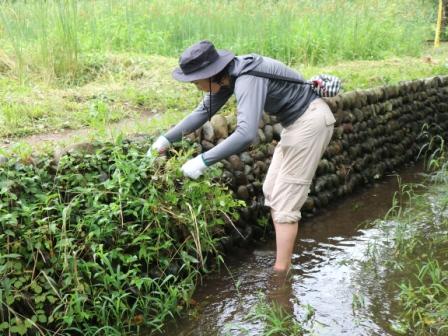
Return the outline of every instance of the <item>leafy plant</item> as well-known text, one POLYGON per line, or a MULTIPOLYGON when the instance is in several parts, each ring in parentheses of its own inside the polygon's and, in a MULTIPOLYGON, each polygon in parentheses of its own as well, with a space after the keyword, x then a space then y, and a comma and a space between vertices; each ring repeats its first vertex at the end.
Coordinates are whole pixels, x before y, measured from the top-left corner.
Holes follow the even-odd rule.
POLYGON ((446 260, 448 233, 448 219, 446 211, 448 203, 448 175, 445 143, 442 137, 438 134, 436 125, 431 127, 426 125, 423 130, 422 134, 427 140, 420 153, 426 158, 426 166, 429 172, 425 181, 419 184, 405 185, 399 179, 400 191, 395 195, 392 208, 388 213, 385 220, 377 224, 376 228, 380 230, 385 239, 376 241, 369 246, 368 257, 364 265, 370 267, 370 271, 375 270, 380 279, 381 290, 386 293, 392 289, 393 294, 397 299, 390 304, 395 306, 397 312, 390 327, 393 332, 401 334, 426 335, 446 335, 448 331, 448 272, 446 260))
POLYGON ((153 331, 160 330, 165 320, 187 305, 199 276, 221 260, 218 247, 227 221, 236 219, 240 202, 235 200, 226 188, 208 179, 194 181, 183 178, 178 166, 194 151, 184 144, 174 149, 175 156, 151 159, 145 156, 146 142, 141 143, 118 140, 117 144, 93 144, 88 152, 76 152, 63 156, 56 166, 50 157, 28 158, 12 158, 0 168, 0 328, 5 332, 24 334, 31 331, 35 334, 116 335, 133 334, 143 327, 153 331))

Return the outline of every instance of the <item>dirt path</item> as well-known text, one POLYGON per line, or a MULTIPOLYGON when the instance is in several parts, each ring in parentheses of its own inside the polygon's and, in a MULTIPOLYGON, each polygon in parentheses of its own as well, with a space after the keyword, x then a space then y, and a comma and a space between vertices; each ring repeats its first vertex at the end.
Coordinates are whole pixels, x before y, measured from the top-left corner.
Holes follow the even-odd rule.
POLYGON ((118 122, 107 125, 103 130, 87 128, 72 130, 65 130, 56 132, 37 134, 19 138, 0 139, 0 148, 9 148, 19 143, 24 143, 34 147, 49 145, 55 146, 60 145, 64 146, 69 144, 86 141, 88 139, 98 138, 98 137, 101 132, 101 137, 107 137, 117 132, 122 132, 126 134, 134 133, 140 128, 144 127, 150 120, 159 115, 156 113, 146 112, 135 118, 124 119, 118 122))

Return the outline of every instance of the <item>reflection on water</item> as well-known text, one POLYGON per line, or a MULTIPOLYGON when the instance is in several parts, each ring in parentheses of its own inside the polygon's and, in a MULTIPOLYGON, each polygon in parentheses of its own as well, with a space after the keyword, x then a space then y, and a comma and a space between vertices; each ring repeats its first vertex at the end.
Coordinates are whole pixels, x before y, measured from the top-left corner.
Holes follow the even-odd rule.
MULTIPOLYGON (((259 292, 263 293, 302 320, 307 313, 305 306, 310 305, 316 311, 311 333, 318 335, 393 335, 386 329, 390 323, 391 298, 385 293, 375 293, 385 288, 377 285, 375 275, 360 270, 358 262, 364 259, 370 242, 381 240, 381 231, 374 229, 361 229, 364 224, 383 217, 391 206, 394 192, 398 190, 397 178, 393 176, 334 205, 324 213, 300 224, 299 236, 293 259, 293 268, 289 279, 277 279, 271 272, 275 256, 275 241, 271 241, 262 247, 255 250, 237 250, 227 261, 231 274, 227 271, 208 277, 197 291, 193 299, 198 303, 190 315, 170 324, 164 334, 180 336, 193 335, 197 336, 226 335, 263 335, 262 327, 258 322, 245 319, 251 308, 259 302, 259 292), (241 333, 242 328, 248 332, 241 333)), ((412 167, 401 172, 402 182, 415 182, 420 179, 421 167, 412 167)))

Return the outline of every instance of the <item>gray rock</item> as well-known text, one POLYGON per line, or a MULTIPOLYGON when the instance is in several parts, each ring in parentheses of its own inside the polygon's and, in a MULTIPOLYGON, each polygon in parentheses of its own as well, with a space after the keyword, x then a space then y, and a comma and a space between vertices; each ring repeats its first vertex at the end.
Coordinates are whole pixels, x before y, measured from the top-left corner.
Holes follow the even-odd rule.
POLYGON ((248 200, 250 197, 249 192, 247 187, 243 185, 241 185, 238 187, 237 194, 238 198, 245 200, 248 200))
POLYGON ((244 167, 244 172, 246 175, 251 174, 252 170, 252 167, 251 166, 246 164, 244 167))
POLYGON ((324 100, 327 104, 331 110, 331 111, 335 112, 337 109, 337 101, 336 97, 330 97, 332 98, 326 97, 328 98, 324 98, 324 100))
POLYGON ((274 153, 276 146, 275 144, 268 144, 266 152, 269 157, 272 157, 274 153))
POLYGON ((271 121, 272 118, 266 113, 263 113, 263 114, 262 118, 265 124, 270 124, 272 123, 272 119, 271 121))
POLYGON ((260 145, 260 138, 258 134, 258 131, 257 134, 256 138, 252 141, 251 145, 254 146, 258 146, 259 143, 260 145))
POLYGON ((203 140, 202 139, 202 129, 201 128, 197 129, 194 133, 196 135, 196 139, 199 141, 203 140))
POLYGON ((235 180, 236 184, 239 185, 246 185, 248 184, 248 180, 246 175, 242 172, 240 171, 236 171, 234 172, 235 180))
POLYGON ((215 138, 214 130, 210 122, 206 122, 202 127, 202 131, 203 139, 208 141, 212 142, 216 139, 215 138))
POLYGON ((222 164, 223 164, 225 169, 229 171, 232 171, 233 169, 232 165, 229 161, 224 159, 225 160, 221 160, 222 164))
POLYGON ((274 131, 273 126, 269 125, 267 125, 264 127, 265 141, 267 142, 271 142, 273 139, 274 135, 274 131))
POLYGON ((202 140, 201 143, 202 147, 202 151, 207 151, 211 149, 215 146, 212 142, 206 140, 202 140))
POLYGON ((196 142, 197 138, 196 133, 192 132, 192 133, 186 135, 185 138, 188 140, 192 142, 196 142))
POLYGON ((251 165, 253 164, 253 160, 251 156, 248 152, 244 152, 240 154, 240 157, 241 161, 245 163, 246 164, 251 165))
POLYGON ((228 159, 233 169, 234 170, 241 171, 244 169, 244 165, 239 156, 237 155, 231 155, 228 159))
POLYGON ((223 116, 219 114, 217 114, 211 118, 211 124, 213 128, 214 132, 215 138, 220 139, 229 137, 228 136, 228 126, 226 117, 223 116))
POLYGON ((265 162, 261 161, 256 161, 253 167, 253 169, 252 171, 255 176, 260 176, 264 174, 267 170, 267 166, 265 162))
POLYGON ((357 99, 357 95, 356 91, 351 91, 341 95, 342 101, 342 107, 344 110, 348 110, 354 107, 356 99, 357 99))
POLYGON ((274 139, 279 140, 281 137, 281 133, 283 130, 283 128, 280 123, 278 123, 273 126, 273 131, 274 139))
POLYGON ((262 191, 262 186, 263 186, 262 182, 258 181, 254 181, 252 184, 253 187, 256 193, 261 193, 262 191))
POLYGON ((266 141, 266 137, 262 129, 258 129, 258 138, 260 139, 260 143, 265 143, 266 141))
POLYGON ((91 154, 95 153, 95 152, 97 148, 98 147, 91 143, 78 143, 62 148, 56 148, 53 154, 53 157, 56 164, 59 163, 60 160, 62 156, 72 153, 80 153, 91 154))
POLYGON ((234 131, 236 129, 237 123, 237 118, 234 114, 225 116, 227 123, 228 127, 228 131, 229 133, 234 131))
POLYGON ((252 159, 253 158, 255 160, 263 160, 265 159, 265 155, 261 149, 257 149, 251 152, 252 159))

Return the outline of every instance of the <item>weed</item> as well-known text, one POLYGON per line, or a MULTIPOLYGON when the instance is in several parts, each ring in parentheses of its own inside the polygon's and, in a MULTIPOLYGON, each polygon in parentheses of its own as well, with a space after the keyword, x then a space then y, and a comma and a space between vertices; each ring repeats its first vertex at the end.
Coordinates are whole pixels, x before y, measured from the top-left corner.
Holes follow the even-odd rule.
POLYGON ((397 304, 399 313, 392 318, 397 322, 392 323, 390 327, 394 332, 402 334, 425 335, 446 335, 448 331, 448 271, 445 259, 447 251, 446 244, 448 240, 448 219, 446 215, 448 173, 447 168, 445 142, 441 136, 433 133, 434 129, 426 124, 421 135, 427 137, 427 142, 419 153, 425 157, 426 166, 430 172, 424 184, 414 185, 403 185, 399 179, 400 191, 395 195, 392 208, 388 213, 385 220, 375 226, 387 237, 389 244, 381 244, 379 239, 368 246, 368 258, 364 265, 378 269, 384 269, 377 275, 382 277, 381 288, 385 293, 392 288, 393 293, 397 299, 393 304, 397 304), (389 282, 398 283, 394 286, 389 282))
POLYGON ((188 303, 200 274, 208 271, 209 266, 221 260, 217 245, 223 234, 224 213, 231 219, 237 218, 236 210, 240 205, 225 188, 207 180, 195 181, 184 179, 179 169, 181 162, 193 152, 182 143, 175 148, 176 157, 150 159, 145 156, 145 143, 132 143, 118 138, 116 144, 97 144, 96 151, 70 154, 62 157, 56 167, 49 157, 34 158, 31 165, 25 156, 12 158, 0 167, 0 326, 2 332, 23 334, 30 332, 41 334, 47 331, 88 335, 109 334, 133 334, 143 327, 154 331, 161 330, 164 322, 188 303))
POLYGON ((314 316, 314 309, 308 305, 305 306, 305 315, 302 321, 295 320, 295 317, 285 311, 284 308, 275 303, 268 303, 267 299, 264 295, 260 293, 256 304, 244 318, 242 325, 232 324, 226 325, 225 335, 232 335, 236 330, 242 333, 242 335, 250 335, 249 330, 243 325, 247 323, 261 323, 263 327, 262 336, 298 336, 303 335, 306 331, 305 325, 308 323, 312 323, 314 316))

